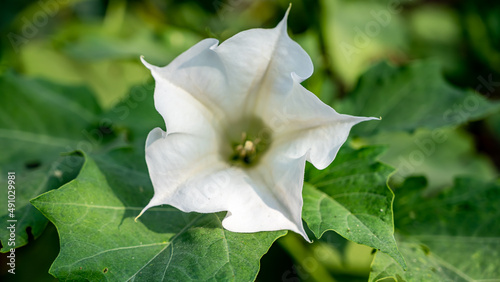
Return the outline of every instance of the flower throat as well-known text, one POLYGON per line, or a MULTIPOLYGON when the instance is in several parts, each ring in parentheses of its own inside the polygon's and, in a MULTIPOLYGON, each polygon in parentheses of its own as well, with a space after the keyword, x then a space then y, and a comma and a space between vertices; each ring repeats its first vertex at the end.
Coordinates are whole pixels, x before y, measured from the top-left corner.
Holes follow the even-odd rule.
POLYGON ((223 150, 229 153, 229 161, 232 165, 248 167, 258 164, 259 160, 269 147, 272 137, 272 133, 269 127, 268 128, 260 118, 251 117, 242 119, 238 122, 230 125, 226 134, 230 141, 230 152, 227 147, 227 142, 223 149, 223 150))

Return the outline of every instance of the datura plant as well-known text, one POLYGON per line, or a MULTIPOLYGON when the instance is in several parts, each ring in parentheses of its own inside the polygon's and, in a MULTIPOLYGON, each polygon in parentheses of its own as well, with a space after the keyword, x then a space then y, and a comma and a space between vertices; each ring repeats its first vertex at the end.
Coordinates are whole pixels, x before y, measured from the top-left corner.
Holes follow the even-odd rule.
MULTIPOLYGON (((386 5, 378 1, 319 1, 312 8, 299 1, 296 23, 302 28, 300 39, 318 51, 309 55, 286 33, 289 10, 285 12, 282 1, 241 1, 219 1, 216 5, 161 5, 154 1, 133 2, 117 0, 84 14, 103 21, 103 26, 82 20, 74 5, 60 5, 61 13, 50 16, 51 24, 39 26, 41 10, 56 8, 51 0, 5 10, 20 11, 10 24, 20 52, 6 51, 7 44, 0 44, 0 53, 7 55, 5 62, 16 62, 11 71, 0 66, 0 149, 0 181, 5 187, 0 203, 0 252, 7 254, 0 281, 8 279, 45 281, 55 279, 43 276, 52 260, 49 272, 56 279, 66 281, 359 281, 498 281, 500 256, 500 184, 494 144, 500 133, 500 102, 488 98, 500 85, 500 74, 484 64, 487 60, 461 60, 463 53, 444 55, 434 44, 446 41, 447 51, 458 44, 470 46, 468 55, 479 55, 473 29, 461 33, 445 24, 445 30, 423 32, 421 22, 440 22, 452 11, 464 17, 489 18, 484 14, 446 4, 429 15, 427 1, 386 5), (250 18, 256 24, 275 20, 276 28, 245 30, 220 43, 215 39, 201 39, 207 28, 223 35, 250 18), (315 54, 329 61, 312 78, 315 54), (333 105, 323 103, 318 97, 331 97, 330 89, 337 94, 333 105), (35 29, 40 31, 35 40, 24 33, 35 29), (171 58, 168 65, 156 66, 161 58, 171 58), (459 88, 448 82, 465 79, 459 88), (423 54, 440 60, 418 60, 423 54), (386 56, 397 60, 375 63, 386 56), (431 40, 429 34, 439 34, 439 41, 431 40), (307 84, 318 96, 301 86, 307 84), (446 61, 446 77, 441 71, 446 61)), ((500 65, 484 52, 493 67, 500 65)))
POLYGON ((338 113, 301 85, 302 81, 311 76, 313 69, 312 61, 306 52, 287 35, 287 22, 288 10, 281 22, 274 29, 251 29, 237 34, 219 45, 217 39, 205 39, 189 49, 163 68, 152 65, 141 58, 145 66, 150 69, 156 83, 154 95, 155 107, 165 120, 166 132, 157 127, 149 133, 146 143, 146 160, 154 189, 154 196, 141 213, 152 207, 167 204, 186 212, 210 213, 228 211, 221 225, 229 231, 247 233, 263 231, 291 230, 301 235, 309 241, 303 226, 301 214, 303 205, 302 192, 306 159, 318 169, 324 169, 333 161, 339 149, 346 140, 350 130, 357 123, 375 118, 351 116, 338 113))

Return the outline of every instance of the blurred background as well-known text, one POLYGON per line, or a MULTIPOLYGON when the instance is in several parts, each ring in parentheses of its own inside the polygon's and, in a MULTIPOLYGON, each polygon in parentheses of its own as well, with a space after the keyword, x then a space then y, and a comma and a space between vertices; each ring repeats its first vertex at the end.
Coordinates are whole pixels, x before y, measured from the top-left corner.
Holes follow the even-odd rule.
MULTIPOLYGON (((124 0, 101 1, 97 0, 4 0, 0 5, 0 73, 11 72, 69 85, 86 85, 95 93, 102 108, 109 109, 125 98, 132 86, 151 83, 152 79, 149 72, 138 60, 142 54, 151 64, 164 65, 202 39, 212 37, 222 41, 242 30, 259 27, 272 28, 281 20, 290 3, 292 7, 288 22, 290 36, 304 48, 314 61, 315 73, 302 84, 341 113, 342 107, 340 101, 355 88, 360 75, 376 63, 385 60, 401 65, 417 60, 427 59, 435 61, 439 64, 447 81, 460 88, 475 90, 491 100, 500 99, 500 4, 492 1, 454 0, 431 1, 307 0, 216 0, 198 1, 148 0, 144 1, 124 0)), ((466 174, 489 180, 497 177, 500 164, 500 114, 494 114, 485 119, 473 122, 461 127, 447 129, 448 140, 437 147, 436 151, 412 171, 403 172, 393 178, 396 183, 409 175, 426 175, 430 187, 440 189, 451 185, 455 176, 466 174)), ((370 248, 349 243, 337 235, 328 233, 311 248, 306 248, 289 236, 274 245, 261 262, 262 268, 257 279, 261 281, 312 281, 318 278, 317 260, 297 262, 312 252, 320 252, 325 261, 321 264, 340 281, 366 281, 373 255, 370 248), (288 253, 287 249, 296 249, 296 253, 288 253)), ((50 224, 41 237, 18 250, 18 266, 29 265, 29 272, 19 271, 15 278, 21 281, 35 274, 39 281, 55 280, 47 272, 58 251, 57 230, 50 224)), ((411 133, 397 133, 383 134, 360 141, 364 144, 386 144, 391 146, 381 160, 395 167, 401 166, 399 159, 415 149, 416 140, 425 139, 430 133, 424 129, 411 133)), ((5 265, 2 260, 1 271, 5 275, 5 265)))

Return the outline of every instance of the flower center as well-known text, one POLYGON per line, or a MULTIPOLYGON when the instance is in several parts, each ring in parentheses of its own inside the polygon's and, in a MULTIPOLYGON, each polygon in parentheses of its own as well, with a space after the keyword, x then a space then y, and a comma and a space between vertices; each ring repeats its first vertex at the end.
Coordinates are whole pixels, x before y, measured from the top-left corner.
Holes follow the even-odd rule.
POLYGON ((229 163, 236 166, 248 167, 257 164, 259 160, 269 147, 271 141, 272 133, 270 129, 264 124, 260 118, 250 117, 252 118, 245 118, 236 123, 230 125, 226 131, 226 136, 229 140, 229 147, 227 144, 223 144, 223 151, 228 158, 229 163))
POLYGON ((233 152, 232 161, 241 162, 242 162, 247 165, 251 164, 255 159, 257 155, 258 151, 257 150, 259 142, 260 144, 260 140, 261 139, 257 138, 254 140, 248 140, 246 137, 246 132, 242 132, 242 142, 233 147, 233 152))

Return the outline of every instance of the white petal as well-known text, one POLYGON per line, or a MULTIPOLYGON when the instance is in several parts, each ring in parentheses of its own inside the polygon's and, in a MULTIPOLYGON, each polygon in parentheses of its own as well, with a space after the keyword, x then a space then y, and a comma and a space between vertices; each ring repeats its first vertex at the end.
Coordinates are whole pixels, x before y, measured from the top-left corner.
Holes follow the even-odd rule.
MULTIPOLYGON (((212 131, 220 127, 219 119, 215 117, 213 112, 204 104, 194 97, 184 89, 179 87, 169 80, 164 78, 160 73, 161 69, 149 64, 142 58, 143 63, 151 70, 156 83, 154 97, 156 110, 161 114, 165 121, 168 133, 177 133, 181 132, 185 133, 208 134, 208 131, 212 131)), ((197 44, 194 48, 198 46, 204 44, 197 44)))
POLYGON ((224 228, 236 232, 251 232, 285 230, 291 230, 302 235, 308 240, 303 227, 301 218, 302 200, 301 194, 303 181, 305 158, 291 159, 281 155, 279 151, 269 152, 259 165, 255 168, 248 170, 232 166, 220 160, 215 147, 206 145, 206 141, 197 136, 180 133, 166 135, 161 129, 155 128, 148 136, 146 152, 146 158, 155 193, 153 198, 141 213, 154 206, 165 204, 171 205, 185 212, 194 212, 207 213, 223 211, 229 211, 223 222, 224 228))
MULTIPOLYGON (((288 36, 286 23, 288 12, 278 26, 272 29, 252 29, 238 33, 217 47, 217 40, 207 39, 202 41, 185 52, 168 65, 162 68, 153 66, 144 62, 147 67, 151 69, 156 80, 162 79, 168 81, 178 89, 190 94, 219 120, 224 120, 228 122, 236 121, 253 112, 256 106, 256 101, 267 95, 271 89, 288 92, 292 84, 292 80, 289 74, 293 72, 303 80, 311 75, 313 70, 312 62, 306 52, 288 36)), ((163 116, 165 111, 158 109, 163 116)))
POLYGON ((215 49, 228 70, 229 80, 239 87, 232 87, 232 91, 238 95, 237 104, 241 109, 246 108, 245 114, 254 114, 257 109, 257 101, 263 101, 272 92, 288 92, 292 84, 292 80, 289 74, 294 72, 303 80, 311 75, 313 71, 312 61, 308 55, 297 43, 290 39, 287 33, 287 24, 288 10, 281 22, 274 29, 251 29, 237 34, 224 42, 215 49))
POLYGON ((300 234, 308 241, 311 242, 305 232, 302 221, 302 207, 303 205, 302 192, 304 178, 305 156, 295 158, 291 158, 284 154, 283 148, 273 147, 263 157, 256 168, 248 173, 255 182, 259 184, 256 188, 262 198, 269 203, 273 203, 269 207, 280 213, 279 220, 271 218, 265 222, 276 229, 272 230, 288 229, 300 234))
POLYGON ((150 176, 154 189, 154 196, 150 202, 144 209, 141 214, 150 207, 165 204, 169 204, 185 211, 190 211, 192 203, 196 204, 198 199, 186 197, 182 187, 188 183, 190 179, 198 177, 201 175, 208 175, 218 170, 222 164, 218 150, 217 143, 209 138, 205 138, 199 135, 195 135, 184 133, 179 133, 167 134, 159 128, 155 128, 148 136, 146 143, 146 160, 150 176))
POLYGON ((288 37, 286 27, 287 14, 275 29, 253 29, 239 33, 218 46, 216 40, 210 39, 202 41, 181 55, 166 67, 156 67, 142 61, 151 70, 156 82, 155 95, 155 106, 165 120, 168 134, 158 128, 151 131, 146 142, 146 159, 156 195, 142 212, 153 206, 168 204, 188 213, 192 211, 205 213, 229 211, 222 223, 226 229, 237 232, 256 232, 288 229, 299 233, 308 241, 301 219, 303 177, 306 158, 320 169, 330 164, 354 124, 373 118, 356 117, 339 114, 301 86, 300 82, 311 75, 313 70, 310 58, 300 46, 288 37), (249 168, 231 166, 222 151, 232 149, 220 147, 226 142, 235 140, 224 140, 227 126, 247 116, 259 116, 273 130, 272 143, 257 165, 249 168))
POLYGON ((308 161, 312 163, 317 169, 324 169, 332 162, 341 146, 345 142, 352 127, 359 122, 377 119, 370 117, 361 117, 339 114, 332 108, 325 104, 312 93, 307 90, 299 83, 300 79, 293 74, 291 75, 294 79, 293 86, 288 93, 272 93, 266 105, 261 104, 261 107, 268 107, 264 112, 264 119, 274 132, 276 137, 273 141, 273 146, 283 146, 287 148, 285 154, 291 158, 296 158, 306 155, 308 161))
MULTIPOLYGON (((265 181, 258 171, 253 172, 236 167, 220 165, 217 170, 210 173, 201 173, 188 179, 182 184, 178 194, 173 195, 168 204, 171 204, 187 212, 192 211, 206 213, 221 211, 229 211, 222 223, 225 229, 236 232, 250 233, 264 231, 291 230, 303 235, 308 240, 305 234, 300 217, 302 202, 299 196, 300 203, 296 205, 295 213, 299 213, 299 220, 292 216, 288 205, 284 205, 283 201, 278 198, 273 186, 269 186, 269 182, 265 181)), ((306 161, 302 158, 302 168, 306 161)), ((294 167, 299 171, 301 166, 294 167)))

